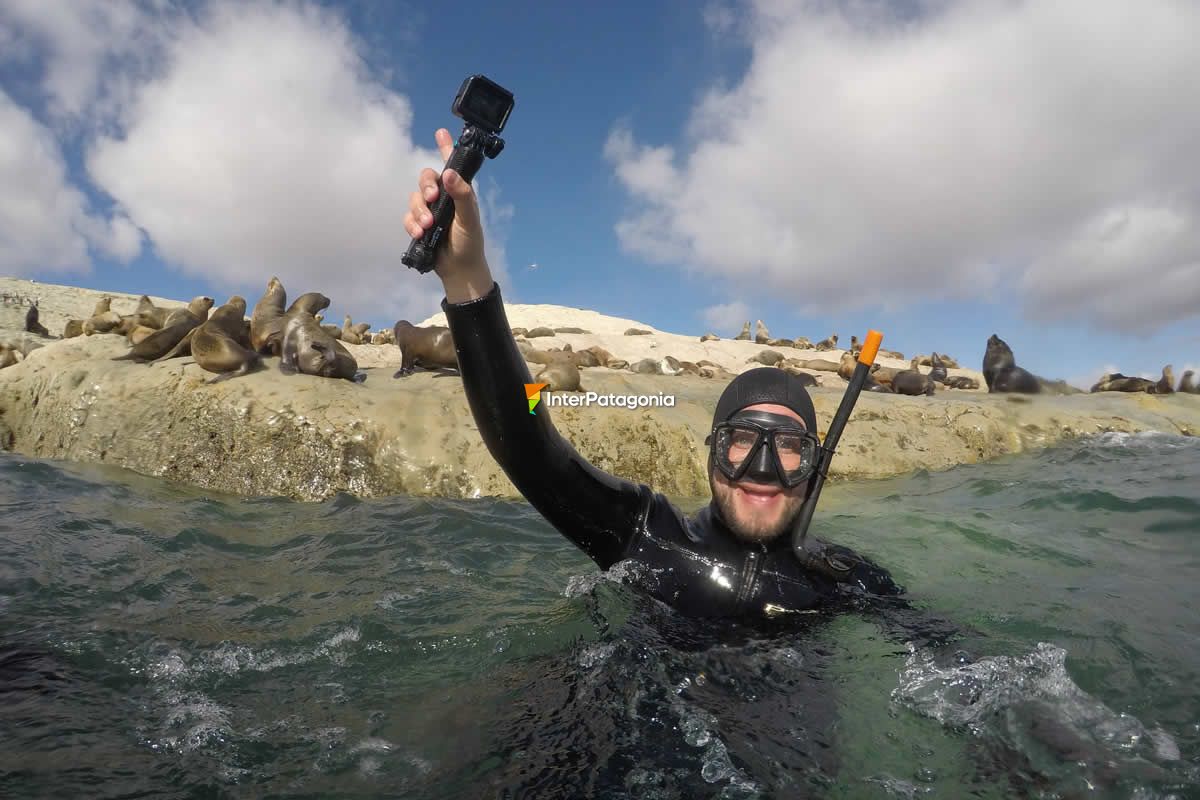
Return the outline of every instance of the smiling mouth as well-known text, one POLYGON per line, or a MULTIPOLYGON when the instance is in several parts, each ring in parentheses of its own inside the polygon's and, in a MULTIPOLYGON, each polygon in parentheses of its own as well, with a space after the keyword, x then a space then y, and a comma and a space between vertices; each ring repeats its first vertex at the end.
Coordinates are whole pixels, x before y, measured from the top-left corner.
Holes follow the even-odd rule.
POLYGON ((736 488, 745 501, 754 505, 765 505, 770 504, 776 500, 782 494, 777 490, 764 487, 763 489, 752 489, 740 486, 736 488))

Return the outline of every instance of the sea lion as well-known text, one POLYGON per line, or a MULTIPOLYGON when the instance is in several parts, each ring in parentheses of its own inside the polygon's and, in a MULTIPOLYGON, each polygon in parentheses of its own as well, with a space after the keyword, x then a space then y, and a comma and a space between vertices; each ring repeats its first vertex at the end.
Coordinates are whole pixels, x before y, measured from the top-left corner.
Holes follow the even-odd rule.
POLYGON ((755 342, 759 344, 767 344, 770 340, 769 332, 766 326, 761 319, 756 321, 755 332, 755 342))
POLYGON ((103 295, 97 302, 92 313, 92 317, 103 315, 111 310, 111 296, 103 295))
POLYGON ((882 366, 876 363, 872 366, 871 373, 871 377, 879 383, 886 386, 890 386, 895 376, 906 370, 882 366))
POLYGON ((983 362, 982 371, 990 393, 1004 392, 1017 393, 1041 393, 1041 385, 1036 376, 1016 365, 1014 354, 1009 346, 994 333, 988 340, 983 362))
POLYGON ((190 354, 191 336, 194 330, 207 321, 213 298, 205 296, 198 296, 190 302, 188 307, 172 309, 165 318, 163 327, 156 330, 145 326, 140 326, 138 330, 147 331, 146 335, 135 342, 130 334, 130 341, 133 346, 129 353, 114 358, 111 360, 131 360, 141 363, 163 360, 174 355, 186 337, 190 354))
POLYGON ((779 347, 794 348, 794 340, 783 338, 776 338, 768 340, 765 344, 770 347, 779 347))
POLYGON ((640 374, 654 374, 658 375, 662 374, 662 366, 660 361, 652 358, 645 358, 634 364, 629 366, 630 371, 640 374))
POLYGON ((84 321, 77 319, 69 319, 64 327, 63 338, 65 339, 72 338, 83 335, 83 329, 84 321))
POLYGON ((395 374, 396 378, 411 374, 416 366, 427 368, 449 368, 458 369, 458 362, 452 335, 448 327, 440 326, 416 327, 406 320, 400 320, 395 323, 394 332, 396 344, 400 347, 402 356, 401 367, 395 374))
POLYGON ((797 364, 800 368, 804 369, 822 371, 838 372, 839 368, 839 363, 823 359, 809 359, 805 360, 797 360, 797 364))
POLYGON ((1170 394, 1174 393, 1174 385, 1173 366, 1168 364, 1162 368, 1162 376, 1160 379, 1149 392, 1155 394, 1170 394))
POLYGON ((561 360, 545 366, 534 379, 538 383, 549 383, 549 391, 582 391, 580 384, 581 377, 578 368, 568 360, 561 360))
POLYGON ((838 365, 838 375, 847 381, 851 380, 858 362, 856 356, 851 352, 844 352, 838 365))
POLYGON ((861 349, 862 345, 859 341, 857 335, 852 335, 850 345, 850 352, 856 355, 861 349))
POLYGON ((747 359, 745 363, 760 363, 769 366, 774 366, 785 358, 782 354, 774 350, 767 349, 761 351, 755 355, 747 359))
POLYGON ((108 311, 92 317, 83 323, 83 334, 89 336, 98 333, 108 333, 121 324, 121 317, 116 312, 108 311))
POLYGON ((972 390, 980 388, 977 380, 968 376, 948 376, 942 381, 945 386, 950 388, 966 390, 972 390))
POLYGON ((944 363, 935 350, 931 355, 930 360, 931 370, 929 375, 934 381, 945 384, 948 374, 947 369, 944 363))
POLYGON ((49 331, 40 323, 38 307, 36 304, 31 304, 26 312, 25 323, 25 331, 34 334, 45 337, 49 337, 49 331))
POLYGON ((368 338, 367 334, 370 330, 370 323, 365 322, 352 325, 352 331, 359 336, 363 343, 367 343, 368 338))
POLYGON ((282 337, 280 371, 288 376, 299 373, 321 377, 349 380, 358 384, 366 379, 366 374, 358 371, 357 362, 341 342, 333 338, 315 318, 313 314, 300 310, 288 314, 282 337))
POLYGON ((345 314, 341 330, 340 340, 349 344, 362 344, 362 340, 359 334, 355 333, 351 315, 345 314))
POLYGON ((750 322, 747 320, 744 324, 742 330, 734 339, 738 341, 748 341, 751 339, 750 330, 750 322))
POLYGON ((912 396, 923 395, 932 396, 935 392, 935 383, 929 376, 912 369, 898 372, 891 379, 890 386, 893 392, 912 396))
POLYGON ((190 351, 197 364, 207 371, 217 373, 217 377, 209 380, 210 384, 248 373, 262 367, 261 356, 247 347, 246 324, 245 316, 246 304, 244 297, 234 295, 205 321, 187 333, 190 338, 190 351))
POLYGON ((828 351, 836 348, 838 340, 838 335, 835 333, 829 337, 817 343, 814 349, 818 351, 828 351))
POLYGON ((1126 376, 1120 373, 1104 374, 1099 381, 1091 387, 1090 391, 1094 393, 1106 391, 1131 392, 1135 393, 1148 392, 1156 386, 1156 382, 1143 378, 1126 376))
POLYGON ((533 338, 552 337, 556 335, 552 328, 545 326, 539 326, 531 329, 525 334, 526 338, 533 338))
POLYGON ((139 325, 128 332, 126 336, 128 342, 131 346, 135 346, 151 336, 158 331, 152 328, 139 325))
POLYGON ((799 385, 806 387, 816 387, 821 384, 818 378, 797 368, 788 366, 781 368, 785 371, 799 379, 799 385))
POLYGON ((627 336, 631 336, 652 335, 652 331, 646 329, 634 328, 630 328, 624 331, 623 335, 627 336))
POLYGON ((1198 388, 1193 382, 1193 376, 1194 374, 1192 370, 1185 370, 1181 378, 1177 391, 1181 393, 1198 393, 1198 388))
POLYGON ((811 340, 806 337, 803 336, 793 339, 793 346, 795 349, 810 350, 814 349, 811 340))
POLYGON ((256 304, 251 315, 250 349, 261 354, 279 355, 283 327, 286 322, 285 314, 286 294, 285 288, 277 276, 272 276, 268 282, 265 292, 256 304))
POLYGON ((18 364, 17 351, 4 343, 0 343, 0 369, 18 364))

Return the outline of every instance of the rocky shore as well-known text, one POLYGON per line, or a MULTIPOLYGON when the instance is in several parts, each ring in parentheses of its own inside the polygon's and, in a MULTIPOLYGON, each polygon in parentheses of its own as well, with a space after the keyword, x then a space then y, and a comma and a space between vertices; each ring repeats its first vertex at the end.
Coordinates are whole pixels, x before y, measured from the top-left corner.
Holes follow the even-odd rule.
MULTIPOLYGON (((278 358, 264 359, 269 369, 215 385, 204 383, 211 376, 186 357, 148 366, 110 359, 128 350, 121 336, 100 335, 27 343, 23 361, 0 371, 0 448, 35 457, 107 464, 186 484, 247 496, 276 495, 319 501, 342 491, 366 497, 401 493, 459 498, 518 495, 481 442, 457 375, 431 371, 393 380, 401 355, 394 345, 349 346, 369 377, 363 384, 278 372, 278 358)), ((1200 433, 1200 395, 1094 394, 1017 396, 946 390, 928 398, 863 393, 833 462, 832 477, 880 478, 921 469, 939 470, 1051 445, 1066 438, 1110 431, 1158 431, 1188 435, 1200 433)), ((691 375, 647 375, 598 367, 583 370, 584 389, 604 394, 672 394, 674 407, 548 409, 554 424, 585 458, 600 468, 680 498, 707 496, 705 435, 724 382, 691 375)), ((676 351, 699 340, 656 331, 640 336, 618 334, 636 323, 553 306, 519 306, 510 311, 510 324, 579 327, 590 332, 556 337, 578 349, 594 342, 632 363, 643 350, 688 360, 695 354, 676 351)), ((62 330, 56 316, 86 315, 102 292, 39 284, 43 321, 55 335, 62 330)), ((727 341, 703 343, 708 357, 734 372, 759 365, 746 363, 764 345, 727 341)), ((827 372, 824 386, 812 390, 822 436, 839 402, 846 382, 827 372)), ((10 341, 26 339, 13 329, 17 309, 3 309, 0 334, 10 341)), ((836 360, 841 351, 818 354, 836 360)), ((113 295, 115 310, 125 296, 113 295)), ((5 280, 0 291, 20 282, 5 280)))

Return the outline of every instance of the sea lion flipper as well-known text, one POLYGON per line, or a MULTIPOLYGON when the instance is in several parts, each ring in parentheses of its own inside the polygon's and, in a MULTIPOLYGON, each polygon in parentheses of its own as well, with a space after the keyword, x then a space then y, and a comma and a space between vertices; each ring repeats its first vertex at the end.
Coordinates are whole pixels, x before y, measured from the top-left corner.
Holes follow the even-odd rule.
POLYGON ((356 383, 363 383, 367 378, 367 373, 360 371, 355 374, 351 380, 356 383))
POLYGON ((195 333, 202 326, 198 326, 193 328, 172 348, 167 353, 153 361, 153 364, 179 356, 186 356, 190 354, 190 349, 192 338, 195 333))

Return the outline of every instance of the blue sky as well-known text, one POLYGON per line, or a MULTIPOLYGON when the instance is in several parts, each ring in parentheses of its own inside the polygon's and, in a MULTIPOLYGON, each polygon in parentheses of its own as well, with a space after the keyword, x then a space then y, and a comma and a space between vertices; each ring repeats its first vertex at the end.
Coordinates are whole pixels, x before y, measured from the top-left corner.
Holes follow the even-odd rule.
POLYGON ((987 337, 996 332, 1013 346, 1019 363, 1040 374, 1087 384, 1109 369, 1155 377, 1166 362, 1181 370, 1200 366, 1200 116, 1200 7, 1188 2, 867 2, 449 3, 437 7, 399 2, 145 2, 0 0, 0 273, 87 287, 171 297, 245 295, 252 306, 270 275, 279 275, 292 296, 317 289, 332 297, 331 320, 345 313, 378 327, 435 313, 440 286, 399 264, 408 239, 399 223, 418 168, 434 164, 433 130, 462 127, 448 106, 465 75, 485 73, 517 96, 502 154, 479 173, 492 262, 508 301, 587 307, 681 333, 734 335, 744 320, 764 319, 774 336, 843 337, 880 328, 887 347, 910 354, 938 349, 978 369, 987 337))

